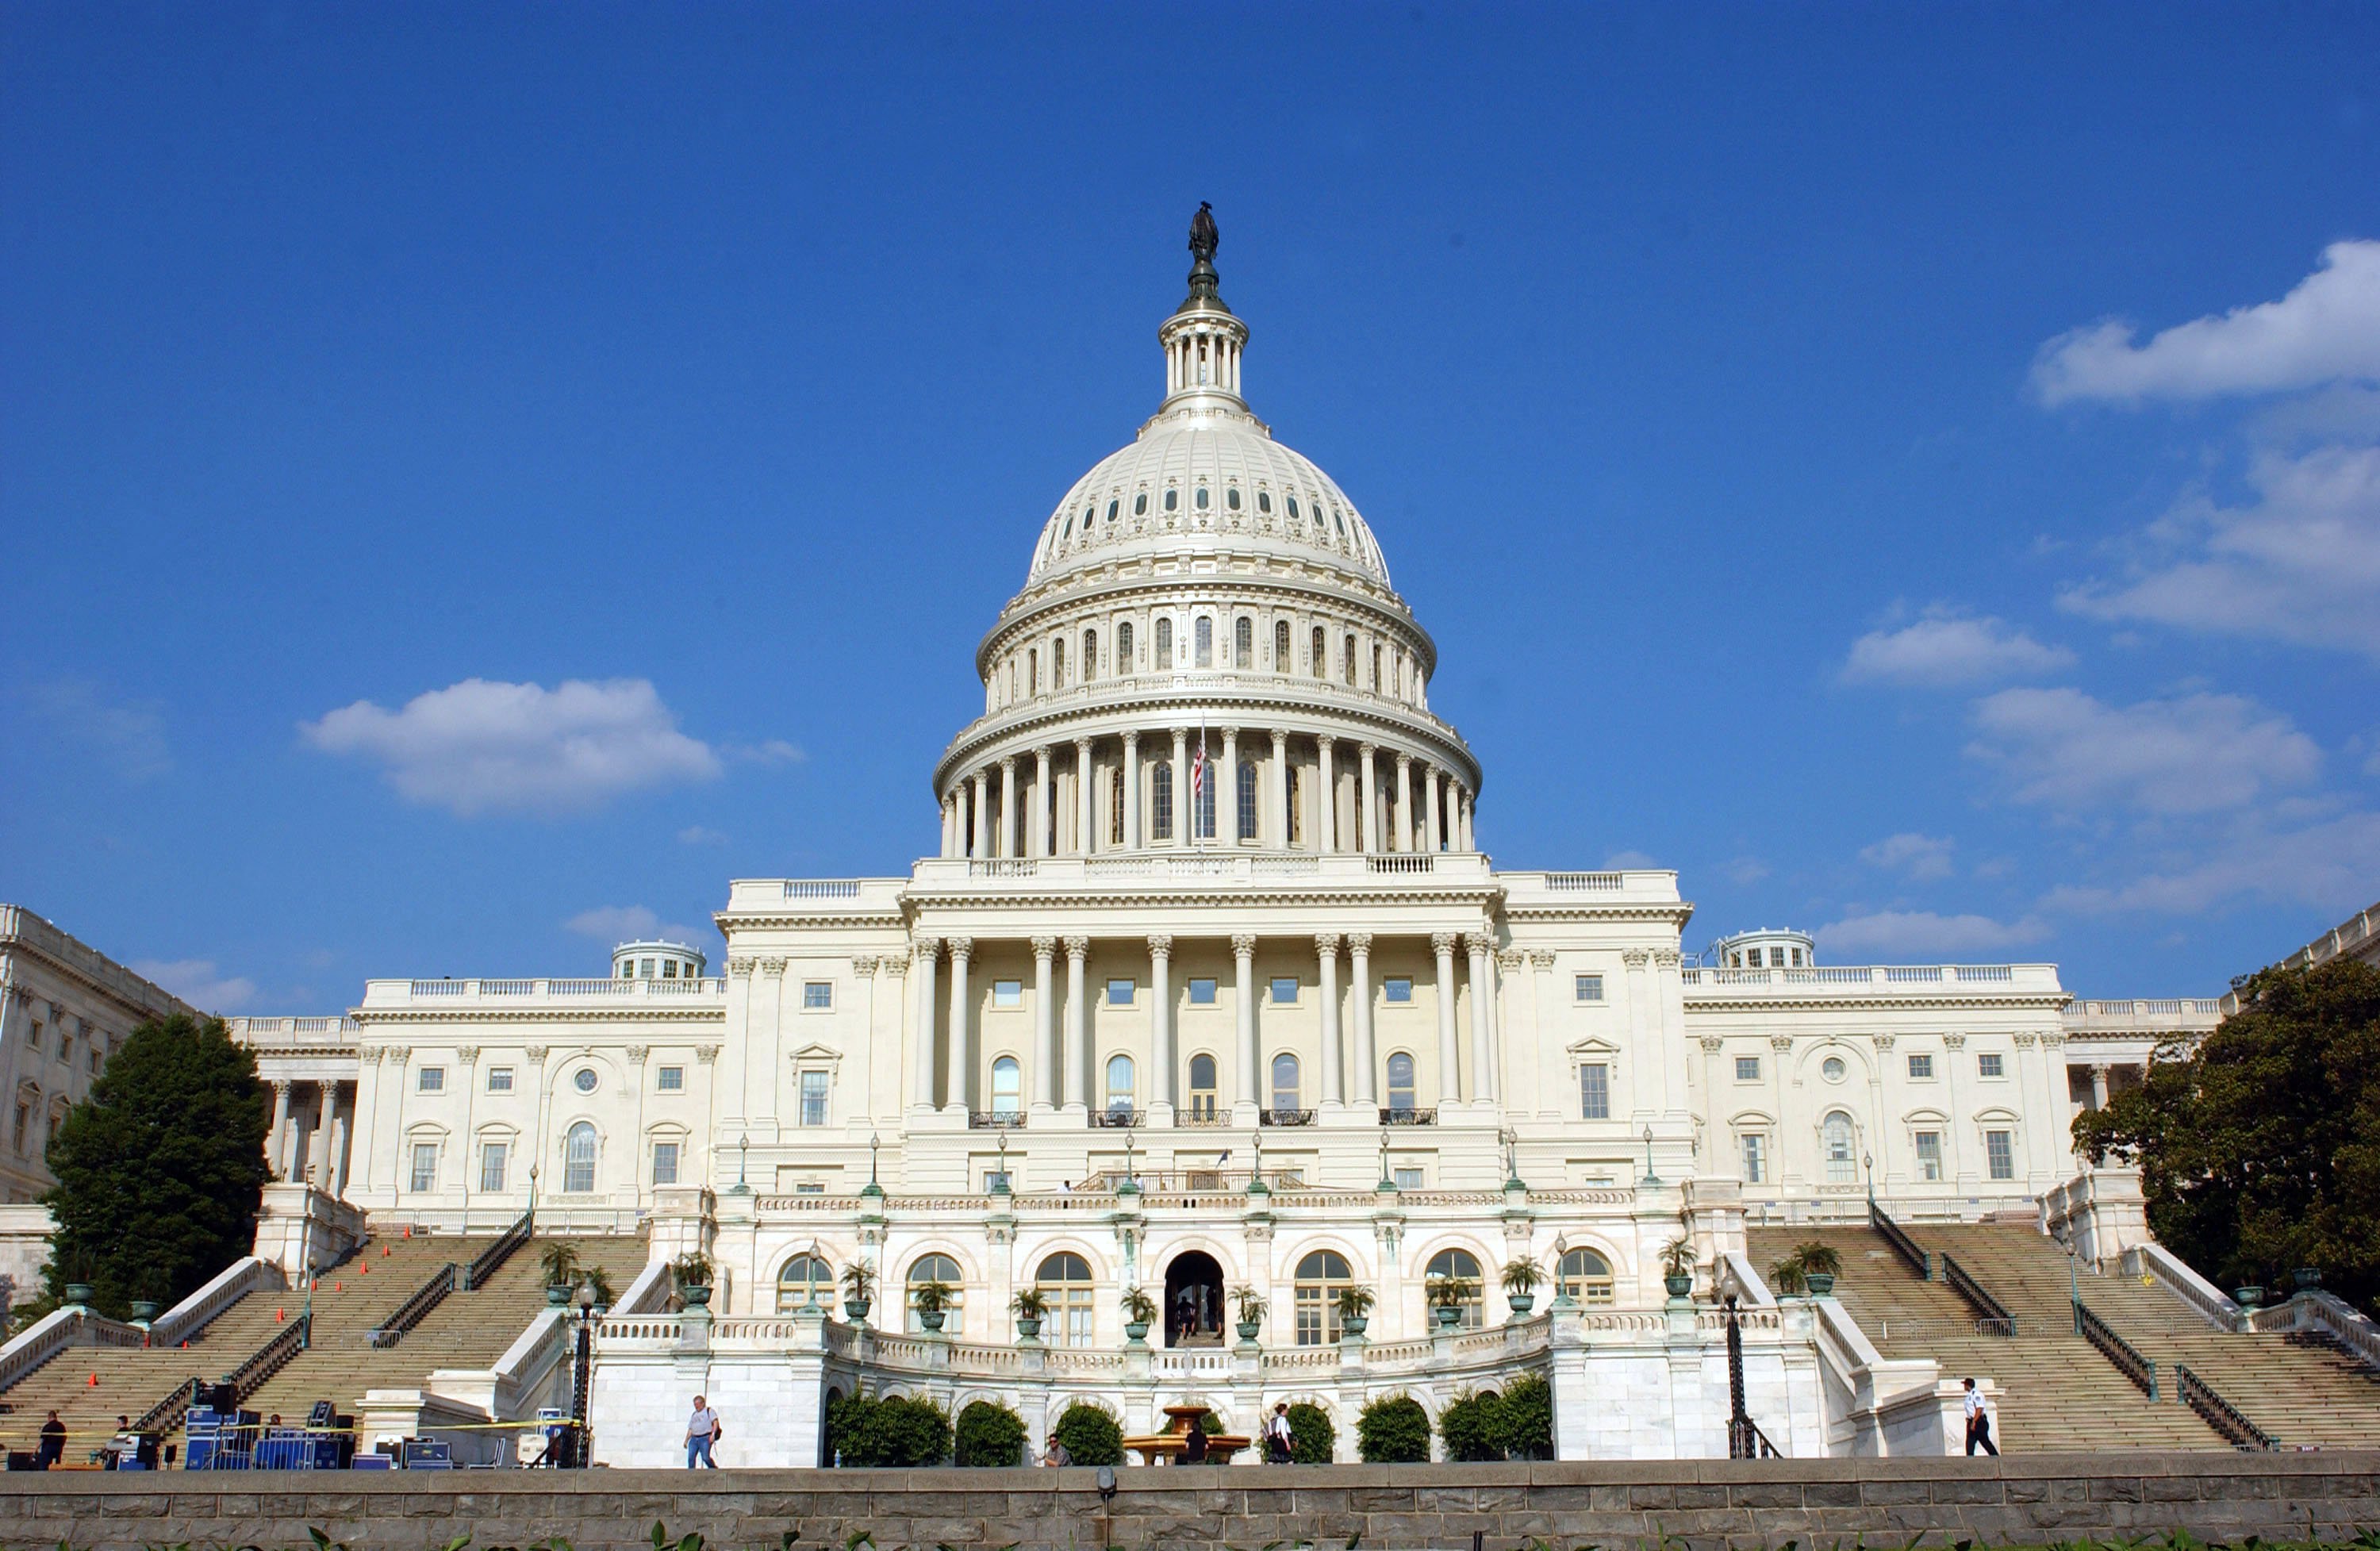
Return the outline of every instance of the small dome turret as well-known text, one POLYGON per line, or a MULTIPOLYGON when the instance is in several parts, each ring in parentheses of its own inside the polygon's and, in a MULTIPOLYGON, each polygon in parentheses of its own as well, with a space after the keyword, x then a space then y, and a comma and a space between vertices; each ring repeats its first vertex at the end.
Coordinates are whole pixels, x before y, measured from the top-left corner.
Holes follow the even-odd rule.
POLYGON ((708 960, 701 951, 689 945, 658 939, 625 941, 614 948, 612 957, 613 979, 702 979, 708 960))
POLYGON ((1795 929, 1761 927, 1718 939, 1704 955, 1711 966, 1722 968, 1797 968, 1815 966, 1814 938, 1808 933, 1795 929))

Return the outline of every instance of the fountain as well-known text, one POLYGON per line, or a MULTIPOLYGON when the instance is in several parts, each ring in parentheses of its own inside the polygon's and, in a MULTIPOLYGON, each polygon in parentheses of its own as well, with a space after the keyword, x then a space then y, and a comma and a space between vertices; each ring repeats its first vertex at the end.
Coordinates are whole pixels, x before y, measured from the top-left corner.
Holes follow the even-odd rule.
MULTIPOLYGON (((1123 1438, 1123 1448, 1139 1452, 1143 1463, 1152 1465, 1179 1463, 1189 1446, 1189 1432, 1201 1427, 1211 1408, 1201 1405, 1179 1404, 1162 1408, 1170 1422, 1166 1430, 1157 1435, 1123 1438)), ((1207 1464, 1228 1464, 1234 1454, 1248 1448, 1251 1441, 1247 1436, 1220 1434, 1207 1435, 1207 1464)))

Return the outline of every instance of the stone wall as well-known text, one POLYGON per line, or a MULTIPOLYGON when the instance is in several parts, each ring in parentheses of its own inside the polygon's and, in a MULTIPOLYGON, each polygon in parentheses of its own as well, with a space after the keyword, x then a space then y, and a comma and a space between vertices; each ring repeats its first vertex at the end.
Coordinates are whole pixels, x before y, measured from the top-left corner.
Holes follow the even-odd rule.
POLYGON ((1967 1460, 1630 1462, 1529 1465, 1124 1470, 1113 1500, 1102 1506, 1093 1471, 625 1472, 225 1477, 71 1473, 10 1476, 0 1496, 0 1545, 129 1551, 154 1545, 305 1546, 310 1525, 360 1551, 432 1551, 458 1534, 503 1546, 562 1535, 582 1551, 648 1551, 656 1520, 674 1536, 698 1530, 718 1551, 799 1543, 830 1551, 864 1528, 881 1548, 937 1545, 1084 1551, 1096 1547, 1212 1548, 1307 1538, 1332 1551, 1359 1532, 1368 1551, 1466 1546, 1480 1533, 1490 1551, 1510 1551, 1524 1537, 1648 1547, 1672 1535, 1702 1547, 1972 1539, 2002 1546, 2181 1529, 2208 1539, 2340 1537, 2380 1523, 2380 1452, 2286 1455, 2132 1453, 1967 1460))

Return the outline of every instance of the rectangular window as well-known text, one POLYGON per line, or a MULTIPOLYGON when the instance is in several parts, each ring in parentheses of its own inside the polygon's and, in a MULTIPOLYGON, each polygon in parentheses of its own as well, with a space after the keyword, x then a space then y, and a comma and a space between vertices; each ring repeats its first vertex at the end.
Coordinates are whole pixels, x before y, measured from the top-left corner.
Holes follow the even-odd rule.
POLYGON ((1581 1065, 1582 1118, 1588 1120, 1609 1120, 1609 1069, 1606 1063, 1593 1062, 1581 1065))
POLYGON ((1943 1178, 1939 1133, 1924 1131, 1915 1133, 1915 1147, 1921 1179, 1927 1181, 1938 1181, 1943 1178))
POLYGON ((424 1066, 418 1071, 418 1091, 423 1093, 440 1093, 444 1091, 444 1068, 437 1066, 424 1066))
POLYGON ((1399 1190, 1419 1190, 1425 1188, 1424 1169, 1417 1167, 1396 1167, 1391 1177, 1399 1190))
POLYGON ((1194 977, 1188 981, 1188 1000, 1191 1005, 1215 1005, 1218 999, 1218 981, 1210 977, 1194 977))
POLYGON ((1297 1000, 1298 983, 1295 977, 1272 977, 1269 988, 1270 1000, 1276 1005, 1294 1005, 1297 1000))
POLYGON ((649 979, 655 978, 655 961, 649 958, 638 960, 639 969, 638 973, 640 978, 649 979))
POLYGON ((804 984, 802 1006, 805 1011, 830 1011, 833 1005, 832 986, 831 982, 809 981, 804 984))
POLYGON ((500 1193, 506 1189, 509 1145, 504 1143, 487 1143, 482 1145, 480 1189, 484 1192, 500 1193))
POLYGON ((822 1182, 815 1181, 801 1182, 797 1181, 795 1186, 795 1194, 798 1195, 808 1194, 825 1194, 825 1187, 822 1182))
POLYGON ((827 1123, 829 1073, 812 1071, 800 1073, 800 1124, 805 1127, 823 1126, 827 1123))
POLYGON ((676 962, 673 960, 662 960, 661 966, 661 978, 668 980, 676 978, 676 962))
POLYGON ((409 1187, 413 1193, 426 1193, 435 1188, 438 1148, 436 1143, 416 1143, 412 1148, 409 1187))
POLYGON ((1764 1138, 1757 1134, 1746 1134, 1740 1137, 1742 1159, 1742 1183, 1756 1184, 1765 1182, 1765 1156, 1764 1138))
POLYGON ((1995 1052, 1985 1052, 1978 1055, 1979 1075, 1984 1078, 2001 1078, 2005 1076, 2003 1054, 1995 1052))
POLYGON ((508 1093, 514 1090, 514 1070, 508 1066, 490 1067, 487 1078, 487 1091, 491 1093, 508 1093))
POLYGON ((1986 1153, 1989 1177, 1995 1181, 2011 1181, 2014 1177, 2011 1132, 2004 1130, 1994 1130, 1985 1132, 1986 1153))
POLYGON ((1022 984, 1020 980, 1011 979, 994 980, 992 988, 992 1007, 1011 1009, 1022 1007, 1022 984))
POLYGON ((44 1047, 45 1025, 41 1020, 33 1020, 30 1024, 28 1042, 30 1048, 37 1051, 42 1050, 44 1047))
POLYGON ((1413 1000, 1413 982, 1410 977, 1398 976, 1386 979, 1383 984, 1384 1001, 1392 1004, 1410 1004, 1413 1000))
POLYGON ((1107 986, 1107 1004, 1115 1007, 1131 1007, 1135 1001, 1135 983, 1130 979, 1110 979, 1107 986))
POLYGON ((657 1090, 663 1092, 677 1092, 685 1089, 683 1066, 660 1066, 657 1074, 657 1090))
POLYGON ((654 1144, 652 1182, 657 1186, 676 1184, 678 1179, 679 1144, 675 1142, 658 1142, 654 1144))
POLYGON ((1574 1000, 1583 1002, 1597 1002, 1604 1000, 1603 976, 1598 975, 1576 975, 1574 981, 1574 1000))
POLYGON ((1934 1076, 1933 1057, 1929 1054, 1911 1054, 1908 1058, 1908 1075, 1914 1080, 1929 1080, 1934 1076))
POLYGON ((1740 1082, 1758 1082, 1761 1074, 1761 1060, 1755 1056, 1737 1056, 1734 1062, 1736 1080, 1740 1082))

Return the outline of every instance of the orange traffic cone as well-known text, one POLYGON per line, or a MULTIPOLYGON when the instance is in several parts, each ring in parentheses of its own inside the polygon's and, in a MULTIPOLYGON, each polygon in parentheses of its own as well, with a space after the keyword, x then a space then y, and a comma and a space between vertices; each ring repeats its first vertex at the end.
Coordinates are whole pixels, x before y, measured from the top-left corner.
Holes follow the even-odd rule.
POLYGON ((344 1286, 343 1281, 338 1281, 334 1283, 334 1291, 343 1291, 344 1286))
POLYGON ((276 1323, 283 1323, 285 1319, 285 1307, 281 1307, 276 1309, 276 1323))
POLYGON ((90 1375, 89 1382, 89 1386, 95 1388, 99 1384, 99 1378, 96 1373, 92 1372, 90 1375))

